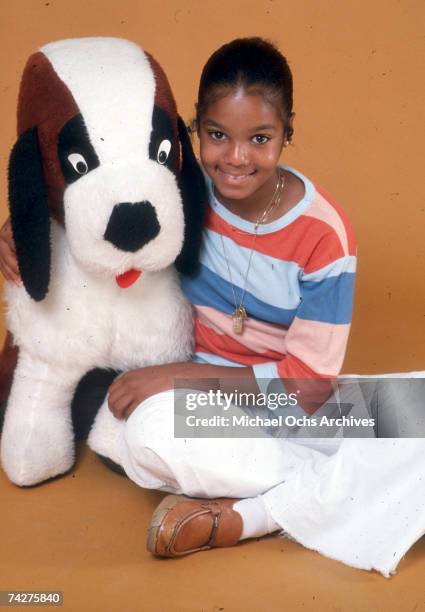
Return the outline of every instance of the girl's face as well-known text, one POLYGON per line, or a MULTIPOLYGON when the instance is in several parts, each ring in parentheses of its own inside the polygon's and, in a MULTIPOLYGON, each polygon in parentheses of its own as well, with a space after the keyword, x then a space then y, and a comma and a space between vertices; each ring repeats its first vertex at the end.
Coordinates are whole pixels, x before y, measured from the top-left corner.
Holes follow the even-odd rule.
POLYGON ((229 201, 240 206, 244 200, 257 196, 260 200, 267 199, 273 193, 276 183, 276 167, 282 150, 284 135, 284 125, 278 110, 259 93, 248 93, 241 88, 219 98, 210 104, 200 118, 199 132, 201 161, 205 170, 212 180, 218 197, 225 203, 229 201))

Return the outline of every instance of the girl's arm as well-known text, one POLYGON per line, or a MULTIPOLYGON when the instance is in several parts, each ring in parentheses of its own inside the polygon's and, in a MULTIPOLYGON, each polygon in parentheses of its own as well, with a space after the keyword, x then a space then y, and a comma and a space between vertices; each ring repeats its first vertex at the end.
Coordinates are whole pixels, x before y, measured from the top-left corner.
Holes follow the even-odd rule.
POLYGON ((339 375, 345 355, 351 322, 354 291, 356 262, 356 247, 351 228, 347 226, 347 239, 343 242, 334 231, 325 232, 311 253, 309 260, 300 274, 301 301, 295 317, 286 334, 284 341, 284 357, 281 361, 264 363, 252 366, 260 388, 262 379, 280 379, 286 392, 292 393, 300 388, 299 403, 307 412, 312 413, 326 400, 331 390, 330 380, 339 375))
MULTIPOLYGON (((280 379, 285 393, 297 393, 299 406, 309 413, 313 413, 329 396, 332 390, 330 380, 339 374, 345 354, 351 320, 356 258, 354 254, 340 252, 334 261, 303 274, 301 281, 302 300, 296 316, 285 337, 285 356, 282 360, 263 363, 250 367, 230 367, 186 362, 147 367, 129 372, 118 378, 111 386, 109 392, 109 406, 116 418, 127 418, 140 403, 156 393, 173 389, 175 379, 191 379, 191 387, 202 390, 219 389, 226 392, 226 379, 232 380, 228 390, 233 392, 237 378, 238 392, 266 392, 267 384, 272 380, 280 379)), ((323 241, 321 248, 331 254, 334 240, 332 235, 328 242, 323 241)), ((321 256, 317 261, 323 261, 321 256)))
POLYGON ((235 383, 231 382, 237 379, 238 391, 258 393, 258 389, 252 367, 230 367, 190 362, 175 363, 153 366, 130 371, 117 378, 109 389, 108 401, 110 409, 116 418, 122 419, 128 417, 140 403, 149 397, 160 392, 174 389, 175 380, 182 379, 189 379, 191 388, 208 391, 220 389, 225 392, 227 388, 226 379, 228 380, 229 391, 234 391, 235 383))
POLYGON ((6 280, 11 281, 18 285, 20 285, 22 281, 20 276, 11 226, 10 217, 5 222, 0 230, 0 270, 6 279, 6 280))

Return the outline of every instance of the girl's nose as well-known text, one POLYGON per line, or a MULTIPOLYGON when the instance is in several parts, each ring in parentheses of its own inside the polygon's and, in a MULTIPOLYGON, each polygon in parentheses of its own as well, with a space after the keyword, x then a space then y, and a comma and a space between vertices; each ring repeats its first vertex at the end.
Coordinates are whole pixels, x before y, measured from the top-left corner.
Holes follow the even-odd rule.
POLYGON ((248 160, 248 153, 244 144, 238 143, 230 143, 226 151, 225 162, 231 165, 238 166, 245 165, 248 160))

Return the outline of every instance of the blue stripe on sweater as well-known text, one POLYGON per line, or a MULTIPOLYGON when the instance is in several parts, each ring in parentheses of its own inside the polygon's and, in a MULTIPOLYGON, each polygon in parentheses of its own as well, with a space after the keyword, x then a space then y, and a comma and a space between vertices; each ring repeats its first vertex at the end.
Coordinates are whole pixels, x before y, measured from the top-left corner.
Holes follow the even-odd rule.
MULTIPOLYGON (((235 309, 231 284, 201 264, 199 273, 194 278, 182 277, 182 287, 185 294, 193 304, 210 307, 214 308, 226 314, 232 314, 235 309)), ((243 302, 245 307, 250 316, 256 319, 266 322, 289 326, 292 322, 298 309, 283 309, 270 305, 254 296, 246 291, 243 302)), ((235 287, 235 293, 238 306, 239 305, 242 292, 239 287, 235 287)))
POLYGON ((301 284, 302 302, 297 313, 297 317, 306 320, 310 320, 334 324, 346 324, 351 322, 352 314, 352 306, 354 290, 355 274, 351 273, 342 273, 339 276, 328 278, 320 282, 314 282, 308 281, 301 284))
MULTIPOLYGON (((244 302, 245 307, 250 316, 261 321, 283 325, 289 327, 295 316, 305 320, 310 320, 334 324, 345 324, 351 321, 355 274, 351 273, 343 273, 338 276, 328 278, 320 282, 305 281, 301 283, 301 301, 298 308, 288 309, 278 308, 259 299, 248 292, 245 293, 244 302)), ((230 315, 235 309, 231 284, 201 264, 199 273, 194 277, 182 277, 182 284, 183 291, 191 302, 196 305, 211 307, 230 315)), ((236 300, 239 305, 242 291, 239 287, 235 287, 236 300)))

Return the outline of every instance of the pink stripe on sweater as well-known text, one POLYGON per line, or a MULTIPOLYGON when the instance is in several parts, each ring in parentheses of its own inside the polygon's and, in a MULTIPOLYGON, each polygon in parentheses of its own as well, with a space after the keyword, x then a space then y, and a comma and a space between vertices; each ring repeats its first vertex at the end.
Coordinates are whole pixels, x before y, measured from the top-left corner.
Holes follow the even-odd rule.
POLYGON ((340 372, 345 353, 346 344, 348 339, 350 324, 343 324, 335 325, 328 323, 305 320, 300 319, 296 317, 286 335, 285 342, 285 352, 293 355, 304 363, 318 374, 322 375, 335 376, 340 372))
POLYGON ((315 218, 324 222, 333 228, 339 239, 345 255, 350 254, 347 234, 347 230, 339 214, 319 192, 315 192, 317 193, 316 197, 308 209, 305 211, 304 216, 315 218))
POLYGON ((220 312, 211 307, 199 306, 194 306, 200 323, 206 327, 210 328, 218 334, 225 335, 235 340, 240 344, 258 354, 262 354, 268 351, 274 351, 283 355, 283 351, 284 343, 287 332, 286 328, 273 324, 267 324, 251 318, 246 319, 243 334, 238 335, 233 332, 233 324, 231 316, 220 312))

